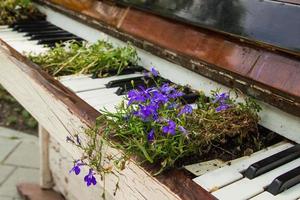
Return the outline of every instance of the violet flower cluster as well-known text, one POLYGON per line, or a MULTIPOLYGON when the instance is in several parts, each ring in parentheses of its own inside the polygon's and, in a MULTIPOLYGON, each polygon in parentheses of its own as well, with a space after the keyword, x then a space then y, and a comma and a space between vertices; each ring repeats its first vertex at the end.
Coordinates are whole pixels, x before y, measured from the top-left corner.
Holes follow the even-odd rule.
MULTIPOLYGON (((92 184, 95 185, 97 184, 97 181, 94 175, 95 175, 95 171, 94 173, 93 169, 89 169, 89 170, 88 174, 84 177, 84 181, 85 181, 88 187, 92 185, 92 184)), ((73 172, 77 175, 79 175, 81 171, 81 167, 86 165, 86 164, 79 160, 75 161, 73 168, 68 172, 71 173, 73 172)))
MULTIPOLYGON (((185 128, 178 123, 176 119, 169 119, 161 113, 161 110, 168 110, 177 112, 177 119, 184 115, 192 113, 193 109, 190 105, 180 106, 179 98, 184 95, 181 91, 177 90, 174 86, 168 83, 165 83, 160 86, 156 87, 151 87, 146 89, 142 87, 139 87, 128 92, 128 107, 134 108, 131 114, 131 117, 136 117, 146 123, 157 123, 161 125, 161 130, 157 130, 151 129, 147 136, 148 141, 151 142, 155 140, 155 135, 161 133, 164 135, 175 135, 179 132, 186 134, 187 132, 185 128)), ((158 72, 152 67, 151 73, 154 77, 158 76, 158 72)), ((128 119, 128 114, 125 118, 128 119)))
POLYGON ((224 110, 226 110, 231 106, 226 102, 228 101, 230 97, 228 93, 223 93, 219 94, 216 94, 215 96, 215 100, 214 98, 213 103, 219 103, 219 105, 216 109, 216 112, 220 112, 224 110))
MULTIPOLYGON (((94 171, 91 169, 89 169, 89 173, 84 177, 84 181, 85 181, 88 187, 93 184, 94 185, 98 184, 97 183, 96 179, 94 175, 95 175, 94 171)), ((72 168, 69 172, 69 173, 73 173, 73 172, 77 175, 79 175, 81 171, 81 167, 85 166, 86 164, 83 162, 79 160, 77 160, 76 162, 75 160, 74 166, 72 168)), ((77 134, 73 137, 75 137, 75 139, 70 137, 71 136, 67 136, 66 141, 74 144, 80 146, 82 144, 80 139, 78 135, 77 134)))

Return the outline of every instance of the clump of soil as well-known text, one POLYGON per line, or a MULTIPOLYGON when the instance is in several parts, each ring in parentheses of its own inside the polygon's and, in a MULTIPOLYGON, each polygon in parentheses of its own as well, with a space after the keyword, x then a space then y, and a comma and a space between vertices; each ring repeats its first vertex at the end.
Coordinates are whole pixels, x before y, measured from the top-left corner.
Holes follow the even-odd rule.
POLYGON ((194 164, 197 163, 212 160, 217 158, 224 161, 228 161, 236 159, 240 157, 247 156, 261 149, 268 147, 277 143, 284 140, 284 138, 278 134, 272 131, 261 126, 258 126, 258 132, 259 134, 254 143, 250 138, 243 141, 241 145, 236 144, 236 138, 229 138, 223 143, 217 143, 212 145, 210 149, 206 152, 183 159, 179 160, 176 164, 177 167, 180 167, 184 165, 194 164))
POLYGON ((0 126, 3 126, 11 128, 17 130, 26 132, 32 134, 37 135, 37 127, 38 123, 11 95, 0 85, 0 126))

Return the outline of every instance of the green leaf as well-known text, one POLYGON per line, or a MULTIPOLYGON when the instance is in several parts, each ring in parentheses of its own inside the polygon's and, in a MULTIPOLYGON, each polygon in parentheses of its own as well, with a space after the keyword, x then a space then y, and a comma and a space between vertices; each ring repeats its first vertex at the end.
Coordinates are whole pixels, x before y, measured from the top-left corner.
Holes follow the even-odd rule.
POLYGON ((141 151, 147 160, 151 163, 153 163, 153 160, 149 155, 147 151, 144 146, 140 144, 136 139, 135 142, 135 143, 137 146, 141 151))

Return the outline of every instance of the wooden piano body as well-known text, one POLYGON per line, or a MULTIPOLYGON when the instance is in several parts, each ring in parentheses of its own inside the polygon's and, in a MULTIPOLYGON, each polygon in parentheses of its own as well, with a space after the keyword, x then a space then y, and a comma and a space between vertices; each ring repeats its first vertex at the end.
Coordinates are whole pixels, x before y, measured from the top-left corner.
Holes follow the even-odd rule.
MULTIPOLYGON (((234 87, 239 89, 246 94, 256 97, 263 108, 261 113, 262 125, 282 135, 295 142, 300 143, 300 80, 300 65, 299 54, 263 44, 259 46, 232 37, 164 18, 128 7, 108 2, 86 0, 40 1, 40 10, 45 12, 49 21, 89 41, 95 41, 99 39, 106 39, 117 45, 130 41, 136 46, 143 66, 155 66, 163 76, 177 83, 188 84, 207 93, 212 89, 219 88, 223 90, 234 87)), ((47 74, 0 39, 0 83, 37 119, 40 124, 41 158, 41 186, 45 188, 54 187, 65 195, 66 199, 101 199, 103 186, 91 188, 82 187, 82 177, 70 176, 69 171, 72 165, 72 160, 81 156, 80 151, 70 144, 66 143, 66 137, 71 133, 82 133, 84 128, 92 126, 99 112, 90 106, 57 80, 47 74)), ((176 169, 156 177, 151 176, 151 168, 142 168, 132 161, 124 171, 118 173, 118 177, 112 174, 107 175, 107 199, 216 199, 194 182, 185 171, 176 169), (113 192, 117 180, 120 188, 114 196, 113 192)), ((118 150, 108 147, 108 152, 117 152, 118 150)))

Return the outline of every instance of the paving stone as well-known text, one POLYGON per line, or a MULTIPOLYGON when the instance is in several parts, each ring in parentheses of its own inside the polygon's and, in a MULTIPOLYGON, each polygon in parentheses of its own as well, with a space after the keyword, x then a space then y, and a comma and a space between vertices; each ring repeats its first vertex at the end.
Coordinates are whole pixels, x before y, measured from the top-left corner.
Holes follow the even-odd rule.
POLYGON ((3 196, 0 195, 0 200, 15 200, 13 197, 3 196))
POLYGON ((25 142, 23 141, 13 152, 5 161, 4 163, 7 164, 18 166, 30 167, 35 168, 39 168, 39 146, 37 141, 29 141, 25 142))
MULTIPOLYGON (((14 169, 15 171, 15 167, 11 166, 0 165, 0 185, 6 180, 13 171, 14 169)), ((0 199, 1 200, 1 197, 0 199)))
POLYGON ((22 183, 17 185, 17 189, 21 196, 27 200, 64 200, 64 198, 58 193, 52 190, 43 190, 36 184, 22 183))
POLYGON ((12 129, 1 127, 0 128, 0 137, 3 137, 8 139, 21 140, 37 140, 37 136, 32 135, 28 134, 18 131, 12 129))
POLYGON ((39 183, 39 170, 37 169, 21 168, 17 168, 15 172, 1 185, 0 190, 0 196, 7 196, 16 197, 20 198, 16 188, 16 185, 23 182, 34 183, 39 183))
POLYGON ((20 142, 21 141, 18 141, 10 139, 4 138, 0 138, 0 162, 2 162, 13 150, 20 142))

